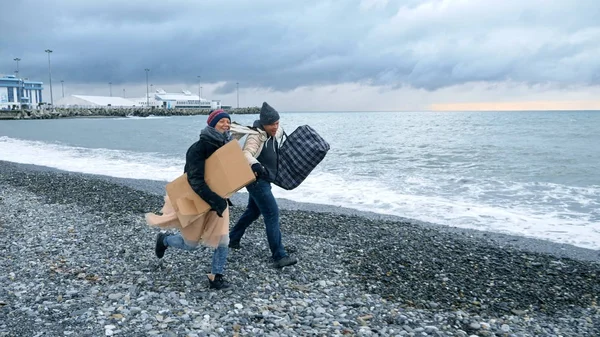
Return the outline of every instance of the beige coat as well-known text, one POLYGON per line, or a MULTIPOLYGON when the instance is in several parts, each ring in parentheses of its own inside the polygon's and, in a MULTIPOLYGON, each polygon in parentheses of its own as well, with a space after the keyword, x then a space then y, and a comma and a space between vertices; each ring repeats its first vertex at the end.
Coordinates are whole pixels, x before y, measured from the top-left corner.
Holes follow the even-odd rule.
POLYGON ((168 196, 164 197, 165 202, 161 211, 162 215, 150 213, 146 213, 146 221, 148 225, 165 229, 174 228, 179 229, 186 243, 194 246, 200 243, 206 246, 216 248, 221 243, 227 241, 229 232, 229 207, 223 213, 223 217, 219 217, 214 211, 210 211, 201 215, 189 216, 180 217, 174 209, 168 196), (185 222, 182 227, 181 221, 185 222))
MULTIPOLYGON (((247 138, 243 147, 243 152, 250 165, 258 163, 257 158, 260 154, 265 143, 269 138, 266 132, 260 129, 252 129, 232 122, 231 127, 232 136, 236 139, 240 139, 247 134, 247 138)), ((284 132, 283 128, 279 127, 275 135, 275 139, 277 142, 279 147, 282 145, 284 132)))

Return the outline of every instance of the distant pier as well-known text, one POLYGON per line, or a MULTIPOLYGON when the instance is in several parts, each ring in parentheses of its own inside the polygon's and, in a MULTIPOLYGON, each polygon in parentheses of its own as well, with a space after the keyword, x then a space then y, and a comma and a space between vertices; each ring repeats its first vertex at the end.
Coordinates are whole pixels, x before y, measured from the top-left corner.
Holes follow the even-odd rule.
MULTIPOLYGON (((0 110, 0 120, 29 119, 48 119, 65 118, 88 117, 124 117, 133 116, 137 117, 160 116, 179 116, 208 115, 212 109, 177 108, 173 109, 136 107, 128 108, 120 108, 100 107, 98 108, 57 108, 53 110, 48 109, 44 110, 0 110)), ((237 108, 225 109, 231 114, 260 114, 260 107, 246 107, 244 108, 237 108)))

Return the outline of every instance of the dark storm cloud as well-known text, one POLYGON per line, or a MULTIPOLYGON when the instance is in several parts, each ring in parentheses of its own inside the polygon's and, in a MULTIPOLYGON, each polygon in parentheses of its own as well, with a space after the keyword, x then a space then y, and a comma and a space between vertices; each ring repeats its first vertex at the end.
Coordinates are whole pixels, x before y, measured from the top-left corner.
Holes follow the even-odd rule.
POLYGON ((20 57, 21 75, 46 81, 48 72, 47 47, 54 51, 51 55, 53 78, 65 79, 72 83, 145 82, 144 68, 149 68, 151 83, 198 83, 197 75, 204 82, 227 82, 217 90, 221 93, 233 92, 237 82, 246 87, 261 87, 283 92, 301 86, 355 82, 388 87, 410 86, 432 90, 453 85, 477 81, 491 82, 514 81, 530 84, 553 83, 560 85, 600 85, 600 3, 594 0, 570 1, 399 1, 320 0, 310 1, 247 0, 227 1, 130 1, 22 0, 2 4, 4 27, 0 41, 0 72, 11 73, 16 67, 14 57, 20 57))

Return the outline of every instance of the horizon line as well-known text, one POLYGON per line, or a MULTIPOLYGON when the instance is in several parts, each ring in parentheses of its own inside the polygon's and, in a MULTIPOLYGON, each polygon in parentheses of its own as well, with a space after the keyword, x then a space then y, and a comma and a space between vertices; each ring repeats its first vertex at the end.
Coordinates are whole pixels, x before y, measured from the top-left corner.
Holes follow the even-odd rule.
POLYGON ((409 112, 472 112, 596 112, 596 111, 600 112, 600 108, 596 109, 525 109, 503 110, 495 110, 491 109, 485 110, 415 110, 349 110, 281 110, 280 112, 284 113, 303 112, 348 112, 367 112, 365 113, 374 112, 396 112, 400 113, 409 112))

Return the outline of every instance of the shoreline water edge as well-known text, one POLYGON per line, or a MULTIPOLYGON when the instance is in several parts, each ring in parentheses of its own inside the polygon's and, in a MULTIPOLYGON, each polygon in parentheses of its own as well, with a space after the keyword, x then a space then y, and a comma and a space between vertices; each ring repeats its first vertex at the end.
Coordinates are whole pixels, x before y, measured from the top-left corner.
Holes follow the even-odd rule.
MULTIPOLYGON (((242 249, 230 251, 226 274, 234 288, 225 292, 210 291, 205 281, 211 254, 210 249, 174 253, 168 249, 164 259, 158 260, 154 254, 154 240, 159 230, 145 225, 143 213, 159 211, 162 205, 165 182, 114 178, 69 172, 37 166, 0 161, 0 235, 3 239, 0 264, 0 336, 72 335, 77 336, 133 336, 150 335, 173 336, 308 336, 312 335, 383 336, 600 336, 600 252, 541 240, 420 223, 413 220, 356 211, 324 205, 306 204, 280 200, 284 242, 300 260, 297 265, 279 270, 271 268, 263 226, 260 221, 252 225, 241 243, 242 249)), ((247 194, 238 193, 233 197, 232 219, 238 219, 245 206, 247 194)))

